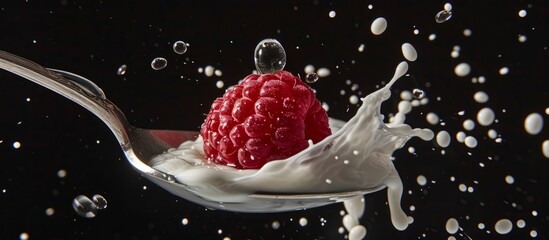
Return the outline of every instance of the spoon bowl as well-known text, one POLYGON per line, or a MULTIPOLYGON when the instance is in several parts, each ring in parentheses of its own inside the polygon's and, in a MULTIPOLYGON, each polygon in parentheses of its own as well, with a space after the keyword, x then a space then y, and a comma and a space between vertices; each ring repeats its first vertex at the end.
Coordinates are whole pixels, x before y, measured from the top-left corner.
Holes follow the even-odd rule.
POLYGON ((380 190, 385 186, 361 190, 330 193, 312 193, 306 194, 257 192, 249 194, 247 202, 222 202, 214 201, 201 197, 191 187, 176 181, 174 176, 151 167, 151 159, 156 156, 189 140, 195 140, 200 134, 196 131, 158 130, 137 128, 131 125, 119 108, 107 99, 103 91, 91 81, 76 74, 61 70, 45 68, 31 61, 4 51, 0 51, 0 68, 20 76, 46 88, 80 105, 101 119, 114 134, 130 164, 143 176, 173 194, 208 208, 240 212, 278 212, 298 210, 322 206, 380 190))

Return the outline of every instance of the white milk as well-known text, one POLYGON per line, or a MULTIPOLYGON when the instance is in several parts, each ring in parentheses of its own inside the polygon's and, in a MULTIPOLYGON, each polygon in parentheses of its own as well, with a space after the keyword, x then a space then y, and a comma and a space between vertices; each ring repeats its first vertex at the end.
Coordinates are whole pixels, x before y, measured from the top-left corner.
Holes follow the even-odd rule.
POLYGON ((362 99, 363 103, 354 117, 346 123, 330 118, 330 124, 333 134, 316 144, 312 144, 306 149, 287 159, 269 162, 258 170, 240 170, 225 166, 220 166, 208 163, 203 152, 203 143, 200 137, 194 141, 187 141, 178 147, 156 157, 150 162, 154 168, 174 176, 177 182, 191 187, 196 195, 207 200, 223 203, 245 203, 250 200, 248 195, 259 192, 285 194, 328 193, 372 189, 382 189, 387 187, 388 199, 392 222, 397 229, 402 230, 408 226, 408 219, 400 205, 403 185, 391 159, 392 152, 402 147, 412 137, 419 137, 425 140, 431 140, 435 134, 429 129, 413 129, 404 123, 404 116, 388 124, 384 124, 380 109, 381 103, 390 97, 390 88, 396 80, 407 72, 408 66, 406 62, 402 62, 398 66, 392 79, 387 85, 362 99))

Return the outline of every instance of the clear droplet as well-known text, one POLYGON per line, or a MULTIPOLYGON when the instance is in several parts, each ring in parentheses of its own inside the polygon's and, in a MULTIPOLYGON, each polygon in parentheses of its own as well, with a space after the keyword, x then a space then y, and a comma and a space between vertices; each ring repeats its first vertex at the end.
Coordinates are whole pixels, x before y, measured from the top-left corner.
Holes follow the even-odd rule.
POLYGON ((437 23, 442 23, 447 21, 452 17, 452 13, 451 11, 443 10, 436 14, 435 19, 437 23))
POLYGON ((419 89, 413 89, 413 93, 412 91, 414 98, 418 99, 421 99, 424 95, 424 94, 423 90, 419 89))
POLYGON ((184 54, 187 50, 187 44, 185 42, 181 41, 176 41, 173 45, 173 49, 175 53, 180 54, 184 54))
POLYGON ((98 194, 97 194, 92 197, 93 201, 98 209, 103 209, 107 208, 107 200, 102 196, 98 194))
POLYGON ((117 71, 117 75, 125 75, 127 69, 127 65, 124 64, 120 66, 117 71))
POLYGON ((308 73, 305 78, 306 82, 309 83, 315 83, 319 78, 318 74, 314 73, 308 73))
POLYGON ((88 218, 92 218, 96 216, 98 208, 95 203, 86 196, 82 195, 78 195, 80 196, 75 197, 72 204, 73 208, 76 212, 78 214, 83 217, 88 218))
POLYGON ((167 65, 167 60, 165 58, 159 57, 157 58, 155 58, 151 63, 151 67, 155 70, 160 70, 166 67, 167 65))
POLYGON ((283 69, 286 63, 286 54, 284 49, 278 41, 274 39, 265 39, 258 44, 255 50, 254 55, 254 60, 256 67, 257 71, 261 74, 274 73, 283 69))

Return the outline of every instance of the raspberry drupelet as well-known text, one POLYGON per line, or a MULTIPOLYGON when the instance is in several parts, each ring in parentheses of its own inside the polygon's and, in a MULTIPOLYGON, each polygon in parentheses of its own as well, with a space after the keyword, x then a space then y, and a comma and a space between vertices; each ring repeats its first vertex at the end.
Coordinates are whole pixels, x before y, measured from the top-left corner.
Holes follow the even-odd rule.
POLYGON ((228 89, 223 96, 218 98, 214 101, 202 127, 200 133, 204 141, 203 147, 208 160, 217 164, 226 165, 241 169, 259 169, 266 163, 273 160, 285 159, 305 149, 308 145, 308 139, 315 143, 322 140, 331 133, 328 122, 328 117, 312 90, 297 77, 286 71, 280 71, 273 74, 252 74, 248 76, 239 84, 228 89))

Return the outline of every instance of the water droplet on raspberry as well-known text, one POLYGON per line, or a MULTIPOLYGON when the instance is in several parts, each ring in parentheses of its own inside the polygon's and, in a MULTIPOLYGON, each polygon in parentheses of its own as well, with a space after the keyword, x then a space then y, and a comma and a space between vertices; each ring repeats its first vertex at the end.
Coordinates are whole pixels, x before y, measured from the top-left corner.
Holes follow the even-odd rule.
POLYGON ((283 70, 286 63, 286 54, 284 49, 278 41, 274 39, 265 39, 258 44, 255 50, 254 55, 254 60, 256 67, 257 71, 262 74, 273 73, 278 71, 283 70))

